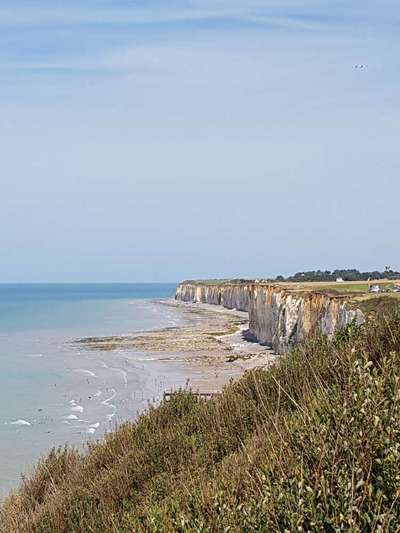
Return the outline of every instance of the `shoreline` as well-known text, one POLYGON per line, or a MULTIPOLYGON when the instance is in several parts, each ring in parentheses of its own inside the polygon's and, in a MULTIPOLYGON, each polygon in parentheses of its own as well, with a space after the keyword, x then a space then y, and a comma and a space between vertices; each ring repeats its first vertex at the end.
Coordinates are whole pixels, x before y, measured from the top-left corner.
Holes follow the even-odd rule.
MULTIPOLYGON (((43 290, 36 288, 38 314, 44 324, 36 323, 36 315, 31 315, 31 289, 18 288, 21 313, 15 317, 17 327, 13 329, 2 322, 3 332, 0 336, 0 352, 5 378, 2 384, 2 406, 0 414, 0 453, 7 458, 0 471, 0 500, 21 483, 21 474, 28 477, 38 461, 52 449, 67 444, 83 451, 88 443, 101 439, 126 421, 135 420, 152 405, 156 405, 164 390, 173 386, 177 374, 156 361, 150 361, 138 354, 110 353, 82 350, 74 343, 75 339, 92 335, 110 335, 153 330, 182 324, 182 314, 175 309, 162 307, 153 303, 154 298, 170 297, 160 290, 134 289, 126 298, 124 286, 117 295, 114 287, 97 288, 93 298, 87 299, 87 294, 94 291, 84 285, 72 300, 64 298, 64 290, 53 289, 54 295, 50 301, 40 298, 43 290)), ((10 301, 3 297, 3 308, 10 301)))
MULTIPOLYGON (((185 378, 186 387, 196 392, 220 392, 226 384, 241 377, 245 371, 270 365, 278 357, 272 349, 246 339, 245 335, 248 328, 248 313, 207 304, 181 302, 174 300, 152 300, 159 305, 177 308, 181 310, 188 324, 128 335, 100 337, 89 337, 76 340, 75 344, 88 351, 119 352, 133 352, 142 354, 150 360, 166 364, 185 378)), ((180 386, 177 381, 176 390, 180 386)))

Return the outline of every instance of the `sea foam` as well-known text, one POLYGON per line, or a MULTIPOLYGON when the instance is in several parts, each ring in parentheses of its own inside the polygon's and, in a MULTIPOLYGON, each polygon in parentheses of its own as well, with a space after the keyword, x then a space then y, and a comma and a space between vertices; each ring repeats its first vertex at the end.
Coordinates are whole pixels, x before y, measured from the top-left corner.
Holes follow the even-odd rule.
POLYGON ((30 425, 32 424, 27 421, 22 419, 18 419, 18 420, 11 422, 11 425, 26 426, 32 426, 30 425))
POLYGON ((67 420, 76 420, 79 418, 76 415, 72 414, 69 415, 64 418, 67 420))
POLYGON ((81 373, 83 373, 89 375, 93 377, 97 377, 95 373, 89 370, 85 369, 74 369, 74 372, 81 373))

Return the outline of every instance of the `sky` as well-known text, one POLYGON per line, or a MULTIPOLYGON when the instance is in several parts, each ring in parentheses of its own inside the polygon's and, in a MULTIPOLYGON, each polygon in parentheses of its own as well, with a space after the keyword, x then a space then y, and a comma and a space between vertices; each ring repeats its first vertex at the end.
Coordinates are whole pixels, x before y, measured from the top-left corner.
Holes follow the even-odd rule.
POLYGON ((399 271, 400 173, 399 143, 400 125, 400 4, 393 0, 158 0, 135 1, 119 0, 17 0, 0 0, 0 125, 1 137, 0 282, 68 282, 177 281, 190 278, 274 276, 304 270, 354 267, 362 270, 383 269, 386 264, 399 271))

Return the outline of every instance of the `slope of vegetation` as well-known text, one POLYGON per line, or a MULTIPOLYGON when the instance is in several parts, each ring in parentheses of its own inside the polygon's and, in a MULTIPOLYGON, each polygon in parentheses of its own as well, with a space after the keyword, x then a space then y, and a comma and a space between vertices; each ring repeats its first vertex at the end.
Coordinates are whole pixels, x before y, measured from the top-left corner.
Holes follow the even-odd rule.
POLYGON ((381 295, 368 294, 360 296, 356 295, 347 303, 348 307, 360 309, 366 317, 378 317, 382 315, 389 315, 400 307, 400 294, 396 293, 388 294, 379 294, 381 295))
POLYGON ((358 329, 351 327, 338 333, 334 339, 317 338, 283 357, 269 370, 249 373, 213 401, 203 402, 184 392, 178 393, 168 402, 142 416, 136 423, 127 423, 100 443, 92 445, 84 456, 71 449, 56 449, 38 465, 32 477, 24 482, 18 492, 8 497, 0 512, 0 530, 6 532, 99 532, 158 531, 162 532, 325 531, 400 531, 400 314, 393 313, 358 329))

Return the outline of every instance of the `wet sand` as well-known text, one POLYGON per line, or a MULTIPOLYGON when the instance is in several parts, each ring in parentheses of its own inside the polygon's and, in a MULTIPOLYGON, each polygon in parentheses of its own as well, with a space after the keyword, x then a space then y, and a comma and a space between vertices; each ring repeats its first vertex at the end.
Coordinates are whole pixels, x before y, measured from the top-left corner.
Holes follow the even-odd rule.
POLYGON ((181 309, 187 325, 131 335, 85 338, 76 341, 82 348, 104 352, 123 351, 142 353, 168 366, 180 375, 184 375, 187 387, 199 392, 216 392, 232 380, 239 378, 246 370, 267 366, 276 359, 276 354, 269 348, 247 340, 248 320, 248 313, 205 304, 195 304, 166 300, 161 300, 156 303, 181 309))

